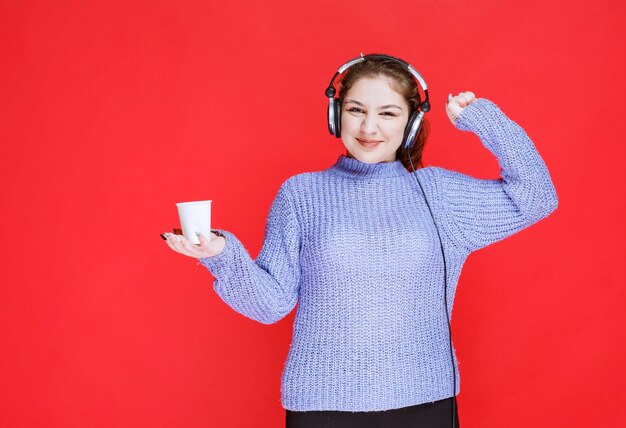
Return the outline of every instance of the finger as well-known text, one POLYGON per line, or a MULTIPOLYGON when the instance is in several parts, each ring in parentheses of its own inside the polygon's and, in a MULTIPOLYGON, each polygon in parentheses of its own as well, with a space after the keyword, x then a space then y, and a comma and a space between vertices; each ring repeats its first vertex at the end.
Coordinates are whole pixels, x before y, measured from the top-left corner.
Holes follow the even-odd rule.
POLYGON ((460 92, 460 94, 452 98, 459 105, 463 107, 467 106, 467 100, 460 92))
POLYGON ((454 118, 457 118, 460 114, 463 109, 456 100, 452 99, 454 100, 446 105, 446 110, 448 114, 454 118))
POLYGON ((467 91, 460 94, 462 95, 462 96, 468 105, 475 101, 476 100, 475 95, 473 92, 467 91))
POLYGON ((184 255, 192 257, 196 257, 196 255, 190 252, 189 249, 184 246, 183 241, 184 237, 182 235, 178 235, 170 233, 168 233, 168 239, 172 246, 174 250, 184 255))
POLYGON ((164 233, 165 239, 166 244, 173 250, 176 252, 181 253, 183 253, 174 245, 174 241, 178 241, 179 240, 171 235, 173 234, 165 232, 167 233, 164 233))
POLYGON ((455 96, 452 96, 451 92, 448 96, 448 100, 447 104, 456 104, 460 105, 461 103, 465 101, 465 99, 459 95, 455 96))
POLYGON ((200 246, 204 251, 208 251, 209 249, 210 241, 200 232, 196 232, 196 234, 200 242, 200 246))
POLYGON ((197 245, 193 244, 182 235, 177 235, 180 239, 181 240, 181 244, 184 249, 188 253, 194 257, 206 257, 206 255, 203 250, 202 252, 197 245))

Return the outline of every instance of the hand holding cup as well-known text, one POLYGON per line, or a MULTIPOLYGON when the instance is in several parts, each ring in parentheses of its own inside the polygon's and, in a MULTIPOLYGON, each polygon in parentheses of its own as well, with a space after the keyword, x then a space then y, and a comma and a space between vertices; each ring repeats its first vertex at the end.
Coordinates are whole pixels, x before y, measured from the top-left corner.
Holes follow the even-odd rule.
POLYGON ((186 256, 198 258, 211 257, 221 253, 225 247, 226 243, 225 237, 218 235, 211 230, 211 200, 202 200, 204 201, 180 202, 176 204, 182 229, 173 229, 174 233, 166 233, 161 235, 171 249, 186 256))
POLYGON ((197 258, 212 257, 222 252, 226 244, 226 241, 224 237, 211 232, 208 240, 201 232, 197 233, 199 244, 193 244, 183 236, 181 229, 174 229, 174 233, 166 233, 161 235, 165 240, 168 246, 173 250, 181 254, 191 257, 197 258))

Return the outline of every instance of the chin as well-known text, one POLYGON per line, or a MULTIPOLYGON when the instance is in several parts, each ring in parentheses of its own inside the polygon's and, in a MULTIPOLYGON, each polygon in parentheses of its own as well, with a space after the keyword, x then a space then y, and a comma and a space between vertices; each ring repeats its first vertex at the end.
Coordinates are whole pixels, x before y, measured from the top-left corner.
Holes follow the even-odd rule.
MULTIPOLYGON (((391 160, 384 160, 390 156, 385 153, 367 152, 363 152, 358 150, 353 151, 349 151, 350 156, 362 162, 372 164, 374 163, 387 162, 391 160)), ((396 160, 395 155, 391 161, 396 160)))

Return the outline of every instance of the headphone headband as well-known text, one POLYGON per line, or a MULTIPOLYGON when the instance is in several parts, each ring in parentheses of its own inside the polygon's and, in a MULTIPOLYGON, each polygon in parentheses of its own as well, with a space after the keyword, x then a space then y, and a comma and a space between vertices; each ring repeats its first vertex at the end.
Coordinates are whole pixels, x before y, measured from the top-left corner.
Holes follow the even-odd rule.
POLYGON ((331 80, 325 94, 329 98, 335 96, 336 91, 334 87, 334 83, 337 77, 353 65, 369 59, 378 60, 390 60, 399 63, 407 68, 407 69, 414 77, 418 82, 425 94, 425 102, 429 101, 427 90, 427 85, 424 79, 418 71, 407 62, 399 58, 384 54, 371 54, 363 55, 361 52, 361 56, 350 60, 338 68, 338 70, 331 80))

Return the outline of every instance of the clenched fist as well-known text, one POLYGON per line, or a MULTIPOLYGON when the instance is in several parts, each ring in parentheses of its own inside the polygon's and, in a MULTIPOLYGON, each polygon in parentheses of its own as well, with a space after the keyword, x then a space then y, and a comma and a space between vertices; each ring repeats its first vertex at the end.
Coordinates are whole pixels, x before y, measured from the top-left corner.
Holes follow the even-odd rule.
POLYGON ((452 124, 455 125, 457 119, 465 107, 473 103, 476 99, 475 94, 472 92, 466 91, 468 92, 462 92, 457 95, 453 97, 450 93, 446 105, 446 112, 452 124))

